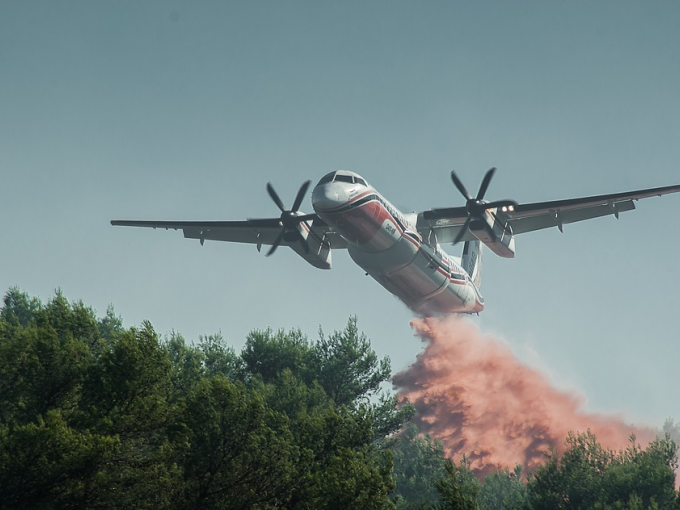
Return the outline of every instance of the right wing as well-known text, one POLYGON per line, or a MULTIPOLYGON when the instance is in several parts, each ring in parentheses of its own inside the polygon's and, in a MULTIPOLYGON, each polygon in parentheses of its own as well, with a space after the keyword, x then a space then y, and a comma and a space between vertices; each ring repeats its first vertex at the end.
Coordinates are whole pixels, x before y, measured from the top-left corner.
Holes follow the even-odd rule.
MULTIPOLYGON (((506 221, 511 226, 513 234, 519 234, 554 227, 562 229, 563 225, 608 215, 614 215, 618 218, 619 213, 636 209, 634 201, 645 198, 680 192, 680 185, 674 185, 628 192, 552 201, 521 204, 505 209, 496 209, 494 213, 499 220, 506 221)), ((468 213, 465 207, 454 207, 450 208, 440 208, 422 212, 420 215, 425 222, 426 227, 432 229, 440 243, 452 242, 466 221, 468 213)), ((476 239, 469 230, 461 241, 476 239)))
MULTIPOLYGON (((128 226, 182 230, 185 238, 198 239, 202 242, 208 240, 256 244, 259 248, 263 245, 272 245, 280 233, 282 228, 279 222, 280 218, 270 218, 266 219, 250 219, 242 221, 162 221, 130 220, 112 220, 111 224, 115 226, 128 226)), ((310 228, 310 233, 321 239, 325 238, 329 240, 332 248, 337 249, 346 248, 347 244, 342 237, 319 218, 315 217, 305 222, 310 228)), ((285 240, 280 244, 289 245, 285 240)))
POLYGON ((554 201, 515 205, 513 210, 501 213, 507 218, 515 234, 523 233, 556 226, 560 228, 564 224, 572 223, 598 217, 609 215, 614 215, 618 218, 619 213, 636 209, 634 201, 645 198, 679 192, 680 185, 668 186, 620 193, 554 201))

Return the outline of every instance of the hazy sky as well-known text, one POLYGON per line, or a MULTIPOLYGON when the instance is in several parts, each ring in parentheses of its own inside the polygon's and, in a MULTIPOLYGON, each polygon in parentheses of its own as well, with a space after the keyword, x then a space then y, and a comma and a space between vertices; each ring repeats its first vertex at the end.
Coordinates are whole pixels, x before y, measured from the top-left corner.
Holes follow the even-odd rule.
MULTIPOLYGON (((407 324, 413 315, 338 250, 332 271, 319 271, 285 248, 268 259, 253 246, 184 240, 181 232, 111 227, 110 219, 212 220, 279 215, 264 189, 269 180, 289 205, 301 183, 340 168, 358 171, 392 202, 407 211, 464 204, 448 175, 455 167, 468 187, 475 190, 488 167, 499 167, 486 198, 512 198, 524 202, 576 197, 680 183, 680 3, 608 1, 348 1, 138 2, 0 1, 0 290, 15 285, 47 301, 59 286, 70 300, 81 299, 103 314, 111 302, 129 327, 148 318, 163 335, 177 329, 189 339, 220 330, 239 349, 251 328, 300 328, 314 338, 319 324, 327 331, 341 328, 354 313, 380 355, 390 355, 394 369, 405 368, 422 348, 407 324)), ((477 320, 484 332, 500 335, 522 359, 548 373, 558 386, 582 392, 591 411, 622 414, 633 421, 660 425, 666 417, 680 418, 680 306, 677 221, 680 195, 638 201, 636 211, 557 229, 518 236, 516 260, 503 260, 486 251, 482 289, 488 307, 477 320)), ((312 212, 308 197, 302 209, 312 212)))

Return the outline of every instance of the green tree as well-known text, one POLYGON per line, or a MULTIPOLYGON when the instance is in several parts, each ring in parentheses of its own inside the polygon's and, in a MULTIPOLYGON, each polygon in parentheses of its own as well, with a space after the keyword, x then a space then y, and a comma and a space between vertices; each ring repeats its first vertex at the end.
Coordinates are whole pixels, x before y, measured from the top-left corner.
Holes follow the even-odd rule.
POLYGON ((677 466, 676 445, 668 438, 654 440, 644 451, 631 436, 631 445, 618 453, 605 449, 598 443, 596 437, 589 431, 583 434, 569 434, 565 442, 566 448, 561 458, 553 452, 546 463, 538 468, 527 487, 533 509, 611 508, 672 508, 677 503, 674 485, 675 478, 674 470, 677 466))
POLYGON ((166 399, 171 389, 171 361, 167 351, 163 348, 156 333, 150 323, 145 322, 140 329, 135 328, 125 331, 117 342, 101 354, 96 363, 92 364, 88 373, 83 394, 83 406, 86 413, 87 424, 114 434, 129 435, 153 430, 166 421, 169 410, 166 399))
POLYGON ((109 344, 118 340, 124 330, 122 318, 116 315, 113 305, 108 305, 105 316, 97 320, 97 326, 100 340, 102 339, 109 344))
POLYGON ((164 349, 168 354, 170 362, 170 377, 172 384, 171 398, 174 403, 179 399, 183 399, 193 391, 198 383, 205 378, 206 374, 205 363, 205 357, 202 351, 198 348, 187 343, 183 336, 173 331, 163 344, 164 349))
POLYGON ((478 501, 481 508, 487 510, 519 510, 528 508, 529 500, 526 484, 522 480, 522 467, 518 464, 512 472, 507 467, 499 470, 486 476, 480 487, 478 501))
POLYGON ((669 418, 664 422, 661 431, 661 437, 666 437, 673 441, 676 445, 680 445, 680 422, 676 423, 673 419, 669 418))
POLYGON ((58 410, 51 410, 46 413, 45 417, 39 416, 35 422, 13 427, 0 424, 0 498, 3 508, 75 508, 87 506, 97 488, 97 479, 106 463, 111 459, 118 444, 118 439, 76 430, 68 426, 58 410))
POLYGON ((3 508, 42 508, 265 509, 285 507, 300 510, 354 508, 394 508, 389 497, 394 488, 392 453, 387 436, 401 428, 414 410, 378 389, 389 377, 389 359, 380 361, 352 317, 344 331, 312 343, 299 332, 251 332, 240 356, 218 334, 200 338, 195 346, 174 332, 163 342, 148 321, 127 330, 111 306, 102 319, 81 302, 69 303, 59 291, 46 305, 14 288, 7 292, 0 314, 0 503, 3 508))
POLYGON ((300 330, 294 330, 288 333, 281 330, 275 333, 268 329, 261 331, 253 331, 248 336, 241 354, 246 374, 261 377, 266 383, 274 380, 284 369, 288 369, 307 381, 313 378, 313 352, 310 343, 300 330))
POLYGON ((295 464, 302 461, 298 447, 293 444, 286 416, 275 412, 268 408, 262 395, 255 390, 245 388, 241 382, 233 383, 220 374, 210 379, 201 381, 187 405, 188 444, 183 460, 185 467, 185 485, 184 504, 185 508, 253 508, 257 506, 277 506, 285 504, 291 497, 295 464))
POLYGON ((436 510, 478 510, 479 483, 470 469, 469 463, 464 456, 457 467, 450 459, 446 460, 444 466, 444 476, 435 483, 435 487, 440 497, 440 502, 435 504, 432 508, 436 510))
POLYGON ((393 496, 398 509, 413 510, 421 508, 426 505, 439 501, 439 495, 435 486, 444 473, 445 456, 442 443, 432 438, 429 434, 421 435, 415 424, 409 424, 396 441, 393 448, 394 452, 394 473, 396 488, 393 496))
POLYGON ((298 509, 349 508, 376 508, 390 505, 388 495, 394 487, 391 452, 383 450, 376 437, 378 428, 396 430, 402 426, 411 411, 397 410, 394 398, 386 398, 375 404, 368 399, 376 393, 381 382, 389 377, 389 360, 379 363, 367 339, 356 331, 356 320, 351 318, 345 331, 313 344, 298 331, 288 333, 265 331, 250 335, 242 352, 246 376, 245 380, 264 395, 269 406, 288 417, 295 444, 308 461, 297 465, 296 482, 289 507, 298 509), (347 381, 350 375, 356 382, 347 381))
MULTIPOLYGON (((0 315, 4 318, 0 323, 0 371, 7 376, 0 399, 0 422, 2 426, 0 444, 0 499, 6 507, 58 507, 123 506, 134 503, 136 507, 155 507, 148 502, 152 494, 164 496, 158 485, 160 471, 157 452, 167 443, 159 431, 160 423, 152 402, 163 402, 162 384, 153 384, 153 363, 166 356, 159 351, 154 332, 149 327, 140 332, 132 330, 110 345, 100 342, 98 323, 93 311, 79 302, 69 303, 60 292, 46 306, 36 305, 36 300, 25 320, 14 321, 17 313, 5 307, 0 315), (148 480, 155 480, 144 493, 148 480)), ((12 299, 11 306, 23 300, 12 299)))
POLYGON ((4 423, 26 424, 53 408, 60 408, 65 415, 72 413, 78 402, 80 387, 90 362, 90 347, 97 339, 96 321, 93 312, 79 303, 69 304, 60 292, 44 307, 36 299, 30 300, 23 294, 14 289, 6 294, 5 305, 0 314, 3 320, 0 329, 0 410, 4 423))
POLYGON ((207 376, 213 376, 218 374, 222 374, 232 381, 240 380, 244 380, 244 373, 245 369, 243 359, 237 355, 233 347, 228 345, 221 334, 200 336, 198 346, 203 356, 203 362, 207 376))
POLYGON ((35 314, 42 308, 42 304, 38 298, 32 298, 15 286, 10 288, 6 293, 3 299, 4 306, 0 312, 0 319, 5 324, 11 326, 18 326, 25 327, 34 321, 35 314))
POLYGON ((100 474, 101 484, 97 504, 124 507, 151 508, 168 507, 180 481, 181 469, 174 461, 175 451, 186 437, 176 432, 181 426, 182 405, 173 398, 173 368, 170 354, 149 322, 144 322, 141 328, 131 328, 122 332, 117 340, 111 343, 90 366, 83 385, 80 413, 71 423, 77 428, 108 436, 119 438, 120 442, 105 470, 100 474))
POLYGON ((379 391, 381 383, 388 381, 391 373, 389 356, 380 360, 372 349, 368 338, 358 330, 356 317, 350 317, 344 331, 335 332, 327 337, 319 330, 319 340, 313 347, 313 361, 315 369, 315 377, 331 398, 339 405, 347 405, 362 399, 366 400, 379 391))

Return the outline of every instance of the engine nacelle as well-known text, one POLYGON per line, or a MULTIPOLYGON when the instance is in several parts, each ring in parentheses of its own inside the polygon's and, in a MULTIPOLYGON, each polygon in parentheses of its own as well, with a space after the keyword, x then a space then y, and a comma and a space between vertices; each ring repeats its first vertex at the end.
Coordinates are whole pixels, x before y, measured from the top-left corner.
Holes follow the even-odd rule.
MULTIPOLYGON (((309 251, 306 250, 303 244, 299 241, 299 237, 293 232, 284 234, 284 239, 293 250, 310 264, 320 269, 331 269, 332 265, 332 255, 330 241, 324 237, 321 237, 311 230, 300 224, 298 227, 300 234, 306 241, 309 251)), ((310 221, 310 227, 312 222, 310 221)))
POLYGON ((514 258, 515 252, 514 237, 511 226, 505 221, 499 219, 491 210, 485 212, 482 219, 475 219, 470 222, 469 227, 472 234, 496 254, 505 258, 514 258))

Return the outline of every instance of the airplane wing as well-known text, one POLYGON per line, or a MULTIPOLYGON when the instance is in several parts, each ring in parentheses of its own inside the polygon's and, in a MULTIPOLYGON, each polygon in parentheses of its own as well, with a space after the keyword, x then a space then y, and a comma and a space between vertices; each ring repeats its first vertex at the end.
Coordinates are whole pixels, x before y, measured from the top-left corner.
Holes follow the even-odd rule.
POLYGON ((576 222, 607 215, 614 215, 618 218, 619 213, 636 209, 634 201, 645 198, 680 192, 680 185, 670 186, 612 194, 572 199, 516 205, 513 210, 499 213, 506 216, 515 234, 523 233, 556 226, 560 229, 563 224, 576 222))
MULTIPOLYGON (((209 240, 246 243, 260 245, 272 245, 281 231, 280 218, 268 218, 266 219, 251 219, 240 221, 162 221, 128 220, 112 220, 111 224, 115 226, 129 226, 182 230, 185 238, 204 240, 209 240)), ((318 217, 314 217, 306 222, 312 233, 321 238, 325 237, 330 240, 332 249, 346 248, 347 242, 318 217)), ((289 244, 284 240, 281 245, 289 244)))
MULTIPOLYGON (((634 201, 645 198, 680 192, 680 185, 674 185, 628 192, 554 201, 519 204, 505 211, 498 209, 494 212, 499 220, 508 222, 514 234, 518 234, 553 227, 562 229, 562 225, 613 214, 618 218, 620 213, 636 209, 634 201)), ((468 217, 466 207, 434 209, 422 213, 422 218, 436 234, 439 242, 452 242, 468 217)), ((469 230, 462 241, 475 239, 469 230)))

